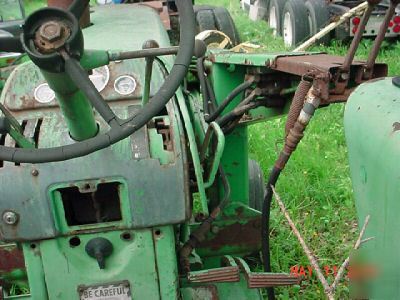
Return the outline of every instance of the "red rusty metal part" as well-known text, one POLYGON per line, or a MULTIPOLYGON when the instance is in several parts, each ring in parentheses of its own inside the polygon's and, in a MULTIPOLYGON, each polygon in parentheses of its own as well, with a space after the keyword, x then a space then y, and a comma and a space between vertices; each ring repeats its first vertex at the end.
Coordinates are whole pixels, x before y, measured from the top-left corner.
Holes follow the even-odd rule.
MULTIPOLYGON (((344 57, 328 55, 326 54, 313 54, 315 55, 287 56, 277 57, 271 67, 273 69, 283 72, 300 76, 307 74, 314 74, 314 76, 320 76, 328 78, 330 79, 324 83, 325 87, 321 85, 320 90, 324 93, 324 88, 326 91, 327 97, 322 97, 321 105, 337 102, 346 101, 354 86, 336 87, 328 91, 329 87, 336 84, 338 76, 340 76, 340 69, 344 62, 344 57)), ((365 62, 356 60, 351 63, 349 78, 348 82, 354 81, 357 84, 364 82, 363 77, 365 62)), ((374 65, 372 78, 377 78, 386 76, 388 71, 387 65, 378 63, 374 65)))
POLYGON ((0 245, 0 274, 3 273, 7 273, 12 271, 16 269, 20 269, 25 268, 25 265, 24 258, 22 250, 18 249, 16 245, 14 244, 8 244, 6 245, 0 245))
POLYGON ((170 14, 168 10, 167 3, 166 1, 143 1, 145 2, 140 2, 140 5, 144 5, 152 8, 156 10, 157 11, 166 30, 171 30, 170 14))
POLYGON ((215 251, 220 249, 221 247, 226 246, 234 247, 235 246, 243 247, 247 249, 260 249, 261 245, 261 218, 257 217, 249 220, 245 223, 237 222, 222 228, 214 236, 203 241, 199 244, 197 248, 208 248, 215 251))

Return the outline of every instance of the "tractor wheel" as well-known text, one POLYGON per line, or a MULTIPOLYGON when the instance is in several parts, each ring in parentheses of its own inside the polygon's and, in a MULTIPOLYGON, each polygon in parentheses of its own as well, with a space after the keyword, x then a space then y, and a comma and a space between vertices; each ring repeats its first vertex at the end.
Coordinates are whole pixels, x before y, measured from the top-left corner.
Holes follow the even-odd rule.
POLYGON ((305 40, 309 35, 309 28, 307 20, 307 10, 305 4, 303 0, 288 0, 285 5, 282 12, 282 29, 281 29, 284 42, 286 46, 292 47, 301 42, 305 40))
POLYGON ((270 0, 268 10, 268 23, 269 27, 273 30, 273 34, 274 36, 281 35, 281 17, 284 5, 285 5, 286 1, 287 0, 270 0))
MULTIPOLYGON (((330 16, 328 6, 324 0, 306 0, 305 5, 307 10, 307 14, 309 26, 310 36, 312 36, 319 32, 323 28, 329 23, 330 16)), ((329 33, 322 38, 318 42, 322 44, 328 44, 330 40, 329 33)))
POLYGON ((263 172, 258 162, 249 158, 248 166, 249 174, 249 206, 254 209, 260 211, 262 210, 263 200, 264 202, 265 184, 263 174, 263 172))
POLYGON ((232 42, 233 46, 240 44, 240 40, 239 35, 233 20, 230 15, 227 9, 223 7, 217 7, 206 5, 199 5, 194 7, 195 14, 198 31, 199 32, 206 30, 217 30, 222 32, 228 36, 232 42))

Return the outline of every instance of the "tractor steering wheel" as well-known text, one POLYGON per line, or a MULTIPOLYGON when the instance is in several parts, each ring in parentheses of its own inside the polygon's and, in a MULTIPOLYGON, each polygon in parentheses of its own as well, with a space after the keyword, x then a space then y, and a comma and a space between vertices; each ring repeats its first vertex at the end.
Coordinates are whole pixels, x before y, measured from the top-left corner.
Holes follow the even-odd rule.
POLYGON ((195 21, 192 0, 176 0, 180 18, 180 45, 175 61, 170 73, 159 90, 150 101, 137 113, 123 120, 118 118, 91 82, 86 71, 78 62, 83 52, 83 36, 78 21, 90 0, 75 0, 67 10, 55 8, 44 8, 33 13, 26 19, 21 37, 0 37, 0 51, 7 52, 26 52, 31 59, 37 66, 46 71, 55 73, 64 71, 82 91, 97 111, 111 128, 108 132, 96 135, 95 137, 68 145, 50 148, 35 149, 19 148, 0 146, 0 160, 9 161, 17 163, 43 163, 68 160, 86 155, 107 147, 127 137, 146 124, 156 115, 160 112, 179 87, 187 72, 194 51, 195 21), (38 42, 37 35, 43 24, 61 21, 64 27, 63 31, 69 34, 57 40, 63 44, 58 46, 56 51, 47 48, 46 43, 38 42))

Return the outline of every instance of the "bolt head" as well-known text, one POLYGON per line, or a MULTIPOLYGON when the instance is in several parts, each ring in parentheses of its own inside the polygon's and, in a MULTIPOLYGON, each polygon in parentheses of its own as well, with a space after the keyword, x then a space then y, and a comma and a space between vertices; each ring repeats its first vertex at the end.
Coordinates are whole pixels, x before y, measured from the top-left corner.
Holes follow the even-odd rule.
POLYGON ((40 27, 39 32, 41 37, 49 42, 54 42, 58 40, 62 37, 63 29, 63 28, 60 23, 52 21, 50 21, 45 23, 40 27))
POLYGON ((6 211, 5 213, 4 211, 2 218, 4 223, 6 223, 8 225, 15 225, 18 221, 18 215, 14 212, 10 211, 6 211))

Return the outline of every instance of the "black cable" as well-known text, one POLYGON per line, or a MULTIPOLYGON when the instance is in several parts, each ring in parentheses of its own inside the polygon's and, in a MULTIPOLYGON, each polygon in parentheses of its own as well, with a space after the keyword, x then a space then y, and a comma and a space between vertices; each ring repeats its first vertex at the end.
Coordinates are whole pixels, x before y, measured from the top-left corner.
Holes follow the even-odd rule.
POLYGON ((206 79, 204 66, 203 61, 204 63, 204 57, 202 57, 197 59, 196 64, 197 69, 197 73, 200 85, 200 91, 202 95, 203 103, 203 112, 205 116, 209 116, 209 98, 208 89, 206 83, 206 79))
POLYGON ((218 118, 226 107, 231 103, 233 99, 234 99, 242 92, 251 86, 254 82, 254 80, 250 80, 244 82, 238 86, 233 90, 231 92, 223 101, 217 108, 209 117, 205 117, 206 122, 211 122, 218 118))

